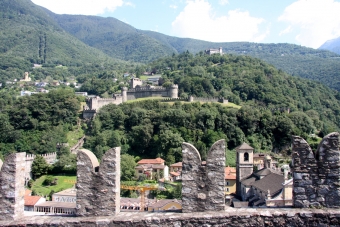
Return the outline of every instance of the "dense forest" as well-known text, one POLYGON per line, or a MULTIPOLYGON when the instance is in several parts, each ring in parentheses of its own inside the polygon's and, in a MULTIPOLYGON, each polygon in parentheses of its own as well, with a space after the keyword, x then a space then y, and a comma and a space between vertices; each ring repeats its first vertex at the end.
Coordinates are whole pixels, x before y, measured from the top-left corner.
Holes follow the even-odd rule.
POLYGON ((0 93, 0 145, 0 158, 2 159, 9 154, 15 152, 24 152, 34 154, 43 154, 47 153, 58 152, 59 161, 64 163, 60 166, 57 162, 55 166, 61 169, 70 162, 75 162, 75 157, 69 153, 69 148, 65 147, 57 150, 57 144, 67 143, 67 133, 73 130, 77 125, 79 115, 80 103, 81 99, 74 94, 74 89, 55 89, 46 94, 38 94, 17 98, 9 92, 3 91, 8 89, 2 89, 0 93))

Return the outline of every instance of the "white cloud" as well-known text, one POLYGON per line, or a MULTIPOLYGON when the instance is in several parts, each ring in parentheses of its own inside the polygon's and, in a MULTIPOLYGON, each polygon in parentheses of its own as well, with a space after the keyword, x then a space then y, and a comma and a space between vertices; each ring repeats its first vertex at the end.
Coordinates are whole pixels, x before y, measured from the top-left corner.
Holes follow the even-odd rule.
POLYGON ((173 9, 177 9, 179 7, 176 5, 170 5, 169 7, 173 9))
POLYGON ((227 5, 229 2, 229 0, 219 0, 219 4, 222 5, 227 5))
POLYGON ((58 14, 74 14, 91 15, 95 15, 102 14, 105 12, 112 12, 118 7, 123 6, 123 0, 32 0, 32 2, 36 4, 44 7, 58 14))
POLYGON ((266 35, 259 32, 259 25, 265 21, 263 19, 250 16, 248 11, 232 10, 228 11, 226 16, 216 17, 210 4, 204 0, 192 0, 187 2, 187 5, 172 23, 173 35, 181 37, 185 37, 217 42, 240 41, 260 41, 264 39, 266 35))
POLYGON ((279 34, 279 36, 283 36, 282 35, 290 33, 292 31, 292 27, 290 26, 289 25, 286 29, 282 30, 279 34))
POLYGON ((295 38, 301 45, 317 48, 323 44, 326 41, 330 39, 336 38, 340 36, 340 2, 332 0, 299 0, 286 7, 282 15, 278 18, 279 21, 288 22, 291 27, 295 30, 299 30, 298 34, 295 38))

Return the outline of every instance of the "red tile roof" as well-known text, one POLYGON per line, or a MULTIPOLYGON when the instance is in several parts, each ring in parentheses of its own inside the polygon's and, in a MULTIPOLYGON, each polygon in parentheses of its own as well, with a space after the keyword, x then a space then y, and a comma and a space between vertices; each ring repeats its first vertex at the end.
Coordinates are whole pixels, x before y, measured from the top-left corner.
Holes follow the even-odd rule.
POLYGON ((236 169, 232 167, 228 167, 230 166, 226 167, 225 168, 225 179, 228 180, 236 180, 236 169))
POLYGON ((179 172, 170 172, 170 174, 176 176, 180 176, 182 174, 179 172))
POLYGON ((40 198, 43 198, 40 196, 24 196, 24 205, 27 206, 33 206, 38 202, 40 198))
POLYGON ((155 158, 157 159, 143 159, 138 162, 139 165, 144 164, 164 164, 165 160, 164 160, 160 158, 155 158))
POLYGON ((175 163, 169 166, 174 167, 182 167, 182 162, 178 162, 176 163, 175 163))

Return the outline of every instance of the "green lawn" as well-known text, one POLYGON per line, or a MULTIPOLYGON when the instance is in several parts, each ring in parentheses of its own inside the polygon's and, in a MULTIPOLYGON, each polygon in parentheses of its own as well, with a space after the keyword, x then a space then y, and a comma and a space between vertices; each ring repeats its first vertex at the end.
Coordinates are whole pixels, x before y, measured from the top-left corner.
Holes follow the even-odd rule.
POLYGON ((43 183, 46 177, 46 175, 39 178, 34 182, 32 187, 31 190, 36 192, 37 195, 44 196, 48 196, 53 189, 54 192, 58 192, 73 187, 76 181, 76 176, 53 176, 53 178, 57 178, 57 185, 49 186, 44 186, 43 183))
POLYGON ((75 129, 78 127, 74 127, 74 130, 73 131, 69 131, 67 134, 67 141, 69 145, 70 148, 76 144, 80 138, 84 136, 84 132, 82 128, 80 126, 79 129, 75 129))

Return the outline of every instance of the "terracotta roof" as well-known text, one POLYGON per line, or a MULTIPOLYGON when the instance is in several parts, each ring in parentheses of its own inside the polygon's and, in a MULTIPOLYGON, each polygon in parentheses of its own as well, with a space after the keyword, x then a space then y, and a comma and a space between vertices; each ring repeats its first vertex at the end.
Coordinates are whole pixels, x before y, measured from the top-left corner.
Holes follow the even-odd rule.
POLYGON ((175 163, 169 166, 172 167, 182 167, 182 162, 178 162, 176 163, 175 163))
POLYGON ((179 172, 170 172, 170 174, 176 176, 180 176, 182 174, 179 172))
POLYGON ((40 196, 24 196, 24 205, 27 206, 33 206, 38 202, 40 198, 43 198, 40 196))
POLYGON ((143 164, 145 165, 140 165, 135 167, 135 169, 164 169, 165 167, 164 165, 156 164, 143 164))
POLYGON ((236 180, 236 169, 232 167, 228 167, 230 166, 226 167, 225 168, 225 179, 232 180, 236 180))
POLYGON ((139 166, 141 164, 164 164, 165 160, 164 160, 160 158, 155 158, 157 159, 143 159, 138 162, 139 166))
POLYGON ((253 148, 246 143, 244 143, 235 149, 239 150, 237 149, 244 150, 253 150, 253 148))

